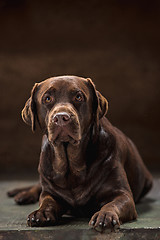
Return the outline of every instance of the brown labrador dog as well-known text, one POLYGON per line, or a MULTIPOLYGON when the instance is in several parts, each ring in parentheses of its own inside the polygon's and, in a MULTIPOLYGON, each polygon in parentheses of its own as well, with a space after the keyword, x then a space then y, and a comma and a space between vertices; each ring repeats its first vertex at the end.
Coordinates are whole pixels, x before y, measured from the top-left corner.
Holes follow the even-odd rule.
POLYGON ((39 199, 40 208, 28 216, 28 226, 35 227, 57 224, 62 215, 70 211, 71 214, 78 216, 91 216, 90 224, 93 228, 103 230, 107 228, 112 229, 119 227, 121 223, 133 220, 137 218, 135 203, 149 191, 152 185, 152 177, 146 168, 133 142, 109 122, 105 116, 108 108, 108 102, 96 89, 91 79, 72 76, 62 76, 50 78, 35 84, 31 92, 31 96, 26 103, 22 113, 22 117, 24 122, 32 126, 34 132, 37 120, 43 133, 42 145, 39 166, 40 184, 24 189, 19 189, 9 192, 9 196, 15 196, 16 203, 25 204, 35 202, 39 199))

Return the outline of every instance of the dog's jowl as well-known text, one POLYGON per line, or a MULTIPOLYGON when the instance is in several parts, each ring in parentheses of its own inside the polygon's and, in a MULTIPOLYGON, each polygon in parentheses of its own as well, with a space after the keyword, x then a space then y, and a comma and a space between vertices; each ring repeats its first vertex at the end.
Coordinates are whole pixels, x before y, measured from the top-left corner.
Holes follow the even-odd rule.
POLYGON ((40 208, 28 216, 28 226, 35 227, 53 225, 57 224, 62 215, 68 213, 79 217, 84 216, 90 217, 90 226, 98 230, 102 231, 108 228, 112 230, 120 226, 120 224, 137 218, 135 203, 149 191, 152 185, 152 177, 146 168, 133 142, 107 120, 106 115, 108 108, 108 102, 96 89, 91 79, 74 76, 62 76, 50 78, 35 84, 22 112, 22 117, 25 123, 29 124, 34 132, 38 123, 43 134, 41 151, 38 172, 39 170, 40 183, 34 186, 23 189, 15 189, 7 194, 15 197, 15 201, 19 204, 27 204, 35 202, 39 200, 40 208))

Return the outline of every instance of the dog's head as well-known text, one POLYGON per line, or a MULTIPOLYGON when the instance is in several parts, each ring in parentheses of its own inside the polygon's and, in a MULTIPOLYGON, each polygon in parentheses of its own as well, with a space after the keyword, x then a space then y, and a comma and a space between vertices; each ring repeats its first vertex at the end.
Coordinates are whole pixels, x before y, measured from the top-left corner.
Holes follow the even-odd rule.
POLYGON ((62 76, 50 78, 44 81, 35 84, 31 92, 31 96, 26 103, 24 108, 22 111, 22 117, 24 122, 32 126, 32 130, 35 131, 36 124, 36 120, 37 120, 42 130, 48 135, 48 139, 52 144, 62 142, 69 142, 72 144, 78 144, 81 140, 87 133, 94 124, 98 125, 99 119, 103 117, 106 113, 108 108, 108 103, 106 99, 96 90, 94 85, 91 79, 87 78, 87 79, 79 77, 73 76, 62 76))

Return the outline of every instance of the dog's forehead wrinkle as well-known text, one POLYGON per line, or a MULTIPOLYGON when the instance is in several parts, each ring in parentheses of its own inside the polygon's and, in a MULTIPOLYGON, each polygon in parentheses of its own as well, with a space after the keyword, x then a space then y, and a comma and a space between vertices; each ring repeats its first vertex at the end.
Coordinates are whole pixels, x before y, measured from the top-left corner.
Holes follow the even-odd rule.
POLYGON ((59 77, 55 77, 44 80, 46 81, 41 82, 39 86, 40 88, 40 93, 45 92, 52 88, 56 90, 56 92, 62 92, 63 90, 65 94, 67 88, 67 92, 70 91, 84 91, 87 95, 88 93, 88 88, 86 84, 86 79, 80 77, 70 76, 61 76, 59 77))

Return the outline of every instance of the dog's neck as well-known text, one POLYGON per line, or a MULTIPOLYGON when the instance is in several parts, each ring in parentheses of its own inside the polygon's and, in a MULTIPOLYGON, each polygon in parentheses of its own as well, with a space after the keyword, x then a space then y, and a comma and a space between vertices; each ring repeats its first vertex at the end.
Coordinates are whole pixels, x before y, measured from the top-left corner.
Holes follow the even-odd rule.
POLYGON ((83 171, 85 171, 86 167, 85 160, 85 156, 83 156, 83 149, 87 146, 84 146, 84 141, 82 147, 82 142, 81 142, 77 145, 73 145, 70 143, 63 143, 63 142, 57 145, 53 145, 54 152, 53 167, 54 171, 59 174, 65 176, 69 175, 69 174, 77 176, 83 171))
POLYGON ((52 164, 54 173, 55 171, 55 176, 57 176, 57 181, 61 179, 62 181, 62 178, 65 182, 66 180, 70 182, 69 179, 71 179, 75 182, 71 184, 73 185, 80 184, 85 182, 86 173, 87 169, 87 158, 86 154, 88 145, 91 138, 92 130, 92 126, 90 126, 83 136, 79 144, 65 143, 54 144, 52 145, 54 153, 53 161, 52 164))
POLYGON ((47 134, 44 134, 42 142, 41 155, 39 167, 39 171, 43 171, 46 176, 57 185, 63 187, 63 185, 70 184, 70 179, 73 181, 72 186, 78 184, 83 184, 85 183, 87 168, 88 170, 88 162, 92 160, 91 159, 87 160, 87 149, 90 149, 89 151, 93 151, 95 150, 90 148, 90 142, 92 138, 93 132, 93 126, 91 125, 82 137, 81 141, 76 145, 69 142, 68 143, 60 142, 57 144, 49 142, 47 134), (43 168, 40 166, 44 166, 43 168))

